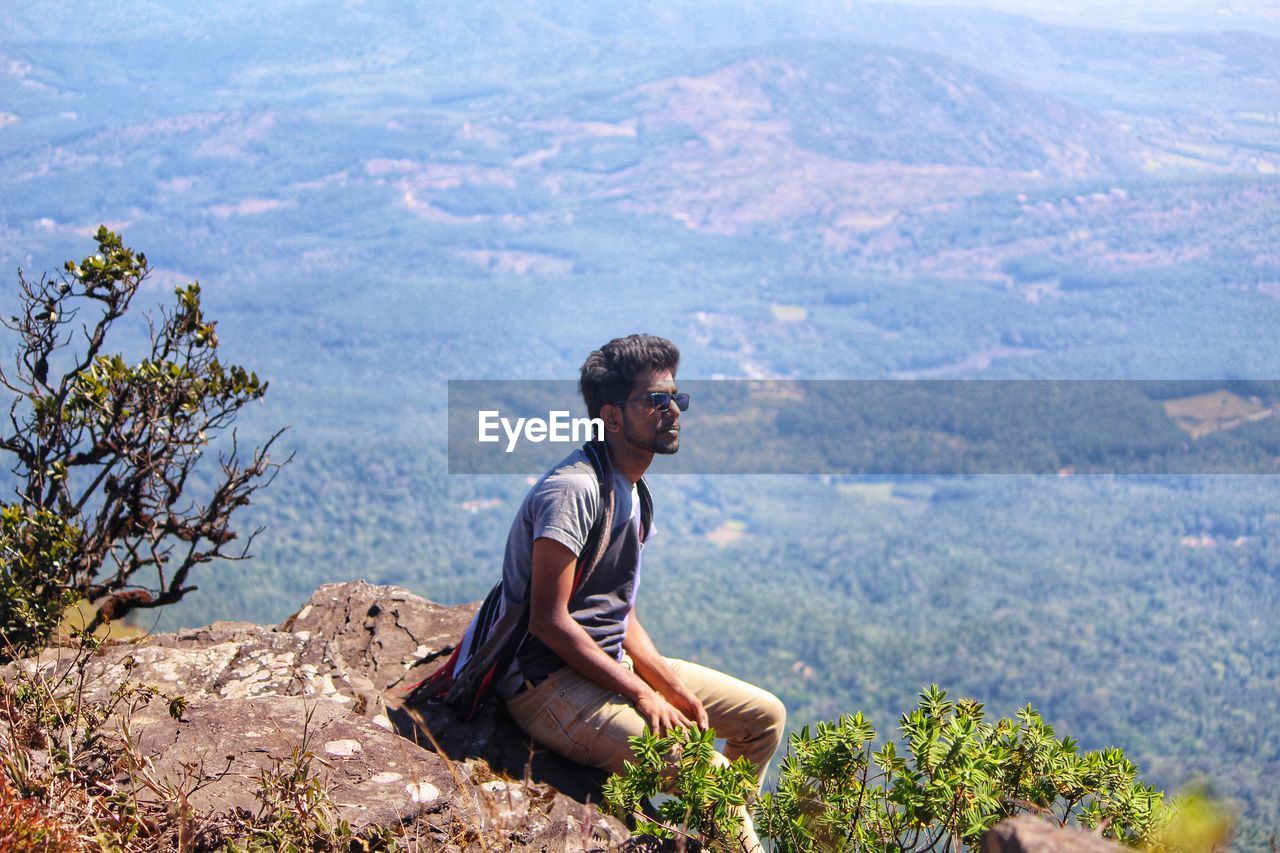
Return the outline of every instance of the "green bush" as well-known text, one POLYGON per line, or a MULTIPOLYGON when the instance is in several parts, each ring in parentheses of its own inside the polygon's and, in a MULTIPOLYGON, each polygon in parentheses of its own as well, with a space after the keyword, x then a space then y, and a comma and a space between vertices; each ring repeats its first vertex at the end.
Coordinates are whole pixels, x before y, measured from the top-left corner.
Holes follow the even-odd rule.
MULTIPOLYGON (((43 645, 59 623, 63 611, 72 603, 74 596, 67 588, 71 572, 70 562, 75 552, 79 531, 58 514, 44 509, 0 504, 0 635, 6 643, 17 649, 37 648, 43 645)), ((9 655, 8 651, 0 650, 0 660, 9 655)))
MULTIPOLYGON (((1059 737, 1029 705, 1014 716, 989 724, 981 704, 965 698, 952 703, 935 684, 920 695, 920 706, 901 717, 901 744, 890 741, 874 751, 875 729, 860 713, 793 733, 774 791, 761 795, 755 805, 756 831, 781 851, 889 850, 939 850, 972 843, 999 820, 1024 812, 1038 813, 1065 825, 1072 822, 1127 844, 1153 843, 1170 812, 1162 793, 1138 780, 1136 769, 1119 748, 1081 753, 1075 740, 1059 737)), ((750 766, 716 767, 703 755, 715 741, 712 732, 672 733, 660 739, 648 733, 632 741, 636 759, 623 775, 610 777, 606 799, 616 813, 634 814, 643 798, 667 789, 675 795, 660 808, 662 823, 640 823, 640 832, 658 836, 688 835, 713 847, 734 836, 732 804, 741 803, 754 786, 750 766), (673 780, 663 769, 684 748, 673 780), (696 763, 687 758, 692 748, 699 757, 696 763)))
POLYGON ((631 740, 635 762, 625 762, 625 774, 611 776, 604 789, 606 804, 618 816, 636 818, 635 834, 658 839, 693 839, 712 849, 732 848, 742 821, 742 811, 756 788, 756 768, 743 757, 730 764, 716 763, 714 730, 673 729, 660 737, 647 729, 642 735, 631 740), (660 821, 655 822, 644 816, 643 805, 648 798, 669 790, 679 794, 662 803, 658 810, 660 821))

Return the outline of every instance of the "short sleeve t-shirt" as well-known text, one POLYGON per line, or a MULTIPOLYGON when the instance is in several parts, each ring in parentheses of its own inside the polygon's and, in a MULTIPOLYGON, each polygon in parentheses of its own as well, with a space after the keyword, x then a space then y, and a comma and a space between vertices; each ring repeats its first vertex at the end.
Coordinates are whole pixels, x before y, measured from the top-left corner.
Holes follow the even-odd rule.
MULTIPOLYGON (((516 514, 506 545, 503 574, 504 596, 509 607, 529 599, 533 544, 538 537, 555 540, 580 557, 600 508, 599 488, 594 470, 582 449, 577 449, 543 476, 529 491, 516 514)), ((575 591, 569 602, 569 613, 604 651, 620 661, 627 620, 638 592, 643 535, 641 530, 639 498, 636 488, 626 478, 614 473, 615 519, 609 551, 580 590, 575 591)), ((508 694, 524 679, 536 681, 566 664, 538 639, 528 636, 499 689, 508 694)))

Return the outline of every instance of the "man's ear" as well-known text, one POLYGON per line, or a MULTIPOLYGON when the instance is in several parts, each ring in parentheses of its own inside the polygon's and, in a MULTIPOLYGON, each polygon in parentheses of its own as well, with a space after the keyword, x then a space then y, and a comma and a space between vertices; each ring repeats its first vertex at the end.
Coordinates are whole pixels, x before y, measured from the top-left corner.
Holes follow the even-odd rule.
POLYGON ((622 426, 621 415, 621 408, 615 404, 606 404, 601 407, 600 414, 600 418, 604 422, 606 431, 616 432, 620 430, 622 426))

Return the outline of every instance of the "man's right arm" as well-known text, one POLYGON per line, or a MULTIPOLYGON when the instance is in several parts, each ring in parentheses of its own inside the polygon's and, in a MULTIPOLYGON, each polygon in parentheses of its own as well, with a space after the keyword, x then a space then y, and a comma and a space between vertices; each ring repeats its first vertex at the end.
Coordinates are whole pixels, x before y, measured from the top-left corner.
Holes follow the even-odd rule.
POLYGON ((639 677, 605 653, 571 616, 568 607, 572 593, 577 557, 569 548, 557 541, 546 537, 536 539, 533 546, 529 620, 529 632, 559 656, 566 664, 584 677, 632 701, 654 731, 661 731, 691 725, 691 721, 639 677))

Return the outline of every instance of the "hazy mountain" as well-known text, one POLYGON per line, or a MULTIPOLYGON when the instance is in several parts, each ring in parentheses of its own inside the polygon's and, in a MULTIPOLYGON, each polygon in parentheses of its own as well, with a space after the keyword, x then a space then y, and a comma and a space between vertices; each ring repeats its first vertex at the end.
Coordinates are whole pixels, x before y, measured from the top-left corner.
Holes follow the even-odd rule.
MULTIPOLYGON (((1274 304, 1264 289, 1277 274, 1265 240, 1277 212, 1273 180, 1243 178, 1276 168, 1272 57, 1255 35, 1123 33, 1052 26, 1009 15, 862 4, 722 8, 615 7, 584 2, 416 7, 298 1, 269 7, 91 4, 74 20, 38 6, 5 9, 4 63, 0 169, 8 264, 50 265, 79 252, 99 221, 118 225, 158 263, 157 287, 197 275, 242 341, 264 326, 297 351, 247 345, 283 394, 322 395, 323 377, 350 375, 369 401, 341 412, 401 412, 404 358, 418 375, 444 376, 468 362, 468 348, 442 342, 451 335, 480 347, 497 324, 511 335, 529 315, 557 334, 535 343, 530 362, 569 366, 596 333, 564 322, 527 284, 589 300, 603 327, 659 296, 659 325, 709 342, 688 357, 710 374, 877 375, 978 363, 1014 370, 1190 375, 1261 368, 1269 356, 1199 324, 1173 359, 1152 342, 1193 313, 1243 328, 1266 323, 1274 304), (1053 279, 1021 281, 1007 272, 1041 256, 1088 270, 1125 270, 1130 287, 1063 296, 1053 279), (523 313, 481 317, 471 311, 481 295, 475 281, 523 313), (1247 104, 1249 119, 1194 106, 1215 90, 1247 104), (1171 118, 1174 89, 1149 97, 1150 81, 1187 79, 1184 116, 1171 118), (1181 278, 1205 283, 1153 301, 1141 292, 1181 278), (773 327, 772 303, 801 306, 808 319, 773 327), (1081 85, 1128 106, 1100 111, 1081 85), (1013 344, 1036 355, 991 361, 1013 344), (386 345, 407 334, 417 342, 409 354, 386 345), (386 394, 353 377, 381 375, 386 394), (1221 172, 1242 175, 1232 183, 1204 183, 1221 172), (895 276, 943 276, 937 285, 895 276)), ((499 375, 527 369, 503 358, 481 368, 499 375)))

